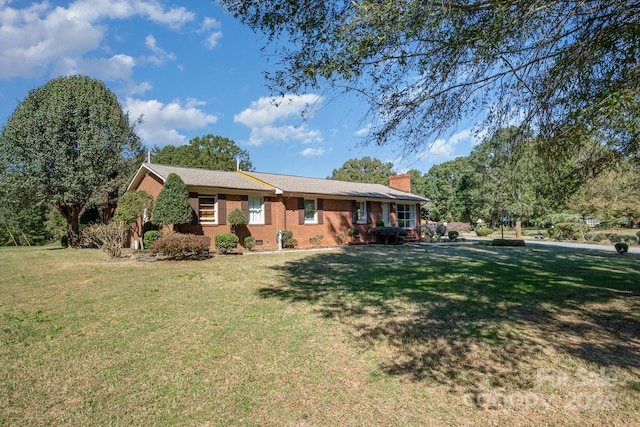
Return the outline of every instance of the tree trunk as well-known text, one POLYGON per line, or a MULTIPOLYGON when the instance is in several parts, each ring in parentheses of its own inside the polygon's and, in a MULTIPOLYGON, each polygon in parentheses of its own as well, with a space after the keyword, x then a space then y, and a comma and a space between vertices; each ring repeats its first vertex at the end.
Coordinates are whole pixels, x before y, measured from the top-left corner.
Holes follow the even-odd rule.
POLYGON ((67 241, 68 247, 75 248, 79 248, 81 245, 81 240, 79 222, 80 211, 81 209, 77 207, 62 206, 58 208, 60 212, 67 221, 67 241))
POLYGON ((520 218, 516 219, 515 231, 516 233, 516 239, 520 239, 522 237, 521 222, 522 222, 520 218))

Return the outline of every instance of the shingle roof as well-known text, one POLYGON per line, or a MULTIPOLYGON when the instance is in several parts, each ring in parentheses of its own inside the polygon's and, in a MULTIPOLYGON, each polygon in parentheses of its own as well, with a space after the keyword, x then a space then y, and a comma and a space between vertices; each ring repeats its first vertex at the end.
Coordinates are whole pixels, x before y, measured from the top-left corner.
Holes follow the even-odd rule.
POLYGON ((175 173, 184 181, 187 186, 198 187, 211 187, 235 189, 246 190, 272 190, 268 185, 264 185, 242 176, 235 172, 209 170, 205 169, 191 168, 146 163, 142 166, 165 180, 170 173, 175 173))
POLYGON ((428 200, 416 195, 391 188, 380 184, 358 183, 326 179, 293 176, 277 174, 253 172, 241 172, 277 187, 286 193, 297 193, 340 196, 366 198, 377 198, 401 200, 422 201, 428 200))
POLYGON ((145 163, 144 162, 130 186, 135 188, 148 170, 165 180, 171 172, 179 175, 186 185, 192 187, 211 187, 244 190, 251 190, 325 196, 334 196, 356 198, 366 198, 400 200, 421 202, 429 200, 419 196, 394 189, 380 184, 358 183, 335 180, 256 172, 238 172, 220 171, 145 163))

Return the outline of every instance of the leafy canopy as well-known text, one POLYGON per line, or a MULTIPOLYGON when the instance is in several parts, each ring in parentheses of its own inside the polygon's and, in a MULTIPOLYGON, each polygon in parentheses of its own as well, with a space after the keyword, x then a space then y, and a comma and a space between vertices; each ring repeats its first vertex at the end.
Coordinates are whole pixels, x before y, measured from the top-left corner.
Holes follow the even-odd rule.
POLYGON ((376 158, 371 158, 367 156, 360 159, 352 159, 348 160, 339 168, 333 170, 329 179, 363 183, 375 183, 385 185, 389 185, 389 177, 395 173, 392 171, 393 165, 391 162, 385 163, 376 158))
POLYGON ((67 221, 68 237, 71 246, 79 246, 79 217, 82 210, 98 195, 118 192, 128 174, 130 167, 129 162, 141 154, 141 143, 117 98, 102 82, 85 76, 72 76, 53 79, 38 88, 29 91, 27 98, 20 103, 4 126, 0 140, 0 185, 17 201, 21 201, 26 205, 35 200, 40 201, 45 200, 53 204, 67 221))
POLYGON ((138 233, 141 231, 138 224, 138 220, 143 218, 145 215, 150 217, 152 214, 153 203, 154 201, 152 195, 142 189, 138 191, 129 191, 119 198, 118 203, 111 221, 114 222, 121 222, 131 227, 138 233))
POLYGON ((240 149, 235 142, 227 138, 209 134, 202 137, 196 137, 191 140, 188 145, 178 146, 167 145, 161 149, 159 147, 155 147, 152 154, 154 163, 178 166, 203 168, 213 170, 235 171, 239 163, 240 170, 253 171, 253 166, 250 160, 248 151, 240 149))
POLYGON ((189 194, 185 184, 181 178, 175 173, 168 174, 168 176, 160 192, 157 197, 153 213, 153 224, 164 226, 174 224, 187 224, 191 223, 193 214, 191 205, 189 199, 189 194))
POLYGON ((275 72, 267 72, 270 87, 276 94, 301 93, 328 85, 339 92, 349 92, 360 95, 369 105, 367 117, 372 124, 369 140, 381 145, 397 139, 406 150, 418 150, 445 133, 451 133, 462 119, 477 118, 493 130, 516 123, 524 129, 533 129, 553 144, 573 144, 587 136, 607 144, 628 155, 638 156, 640 132, 640 69, 637 64, 640 46, 640 4, 635 0, 564 1, 554 0, 419 1, 413 0, 331 0, 319 2, 308 0, 219 0, 221 4, 252 29, 265 33, 280 61, 275 72))

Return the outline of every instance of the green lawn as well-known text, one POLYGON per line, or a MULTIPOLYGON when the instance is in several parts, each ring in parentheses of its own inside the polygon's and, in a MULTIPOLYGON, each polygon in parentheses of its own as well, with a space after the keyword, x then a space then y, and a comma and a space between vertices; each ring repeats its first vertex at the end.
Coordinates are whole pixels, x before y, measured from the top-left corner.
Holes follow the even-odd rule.
POLYGON ((106 261, 102 251, 43 248, 0 248, 0 425, 254 425, 258 426, 393 425, 630 425, 640 419, 640 271, 639 256, 555 248, 467 246, 433 248, 358 246, 339 249, 219 256, 206 261, 172 262, 106 261))

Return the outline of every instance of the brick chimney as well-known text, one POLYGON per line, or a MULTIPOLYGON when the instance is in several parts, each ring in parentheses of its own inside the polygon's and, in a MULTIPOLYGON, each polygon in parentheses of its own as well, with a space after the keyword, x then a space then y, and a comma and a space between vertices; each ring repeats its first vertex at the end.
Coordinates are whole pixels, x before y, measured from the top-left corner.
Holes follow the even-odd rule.
POLYGON ((389 177, 389 187, 401 191, 411 193, 411 176, 408 174, 397 174, 389 177))

